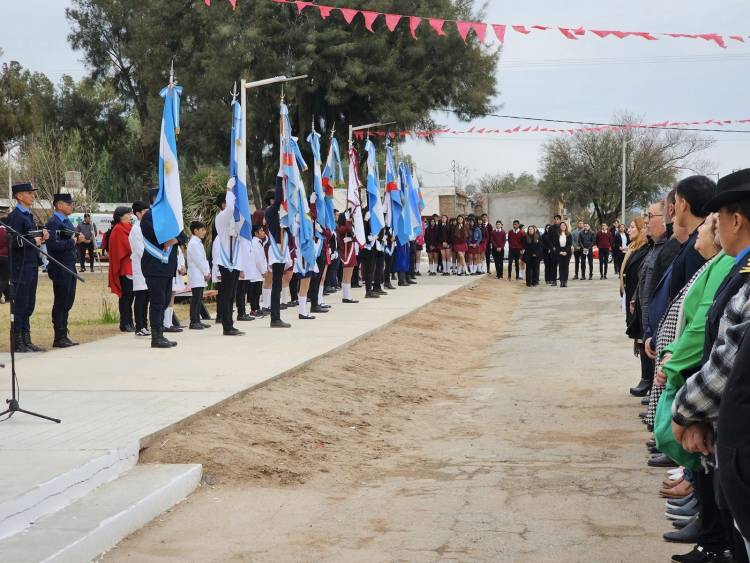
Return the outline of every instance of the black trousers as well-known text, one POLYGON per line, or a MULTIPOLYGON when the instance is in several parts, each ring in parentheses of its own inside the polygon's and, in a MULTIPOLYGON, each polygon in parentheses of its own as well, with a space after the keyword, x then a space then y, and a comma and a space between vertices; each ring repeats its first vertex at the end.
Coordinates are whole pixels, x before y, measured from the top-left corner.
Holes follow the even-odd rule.
POLYGON ((559 280, 562 282, 567 282, 569 278, 570 255, 565 256, 557 255, 557 264, 559 280))
POLYGON ((363 249, 360 250, 360 257, 361 257, 364 269, 364 278, 366 290, 368 293, 372 291, 373 287, 373 280, 375 268, 375 250, 371 249, 363 249))
POLYGON ((240 272, 239 270, 230 270, 222 266, 219 267, 222 282, 219 291, 219 303, 222 325, 224 331, 228 331, 234 328, 233 319, 233 310, 234 304, 240 272))
MULTIPOLYGON (((731 512, 733 519, 737 524, 743 536, 750 541, 750 505, 747 501, 750 497, 750 449, 750 445, 738 448, 730 447, 723 447, 719 436, 717 451, 720 469, 718 473, 723 496, 731 512)), ((736 555, 734 560, 740 560, 736 555)), ((733 551, 738 552, 739 548, 733 551)))
POLYGON ((118 303, 120 316, 120 327, 133 326, 133 304, 134 300, 133 285, 132 279, 130 279, 126 276, 120 276, 120 283, 122 291, 122 295, 119 299, 118 303))
POLYGON ((328 287, 334 287, 338 286, 339 282, 338 276, 340 260, 337 258, 331 260, 331 263, 326 272, 326 277, 324 285, 328 287))
POLYGON ((653 381, 654 375, 655 365, 655 361, 651 359, 646 355, 645 350, 645 344, 643 343, 638 344, 639 350, 639 356, 641 364, 641 378, 649 381, 653 381))
POLYGON ((610 249, 606 249, 599 248, 599 263, 600 275, 606 276, 608 272, 608 264, 610 249))
POLYGON ((154 335, 162 332, 164 327, 164 313, 167 306, 170 303, 172 295, 172 277, 165 277, 147 276, 146 281, 148 289, 148 297, 150 305, 149 317, 151 325, 151 330, 154 335))
POLYGON ((521 251, 517 249, 509 249, 508 279, 512 279, 512 273, 514 264, 515 265, 516 273, 516 279, 520 279, 520 263, 521 251))
POLYGON ((384 262, 384 268, 383 273, 384 279, 386 284, 390 282, 390 278, 393 271, 393 259, 394 259, 392 254, 388 254, 384 252, 383 254, 384 262))
POLYGON ((526 282, 527 286, 536 285, 539 283, 539 279, 540 261, 539 257, 531 257, 527 255, 526 258, 526 282))
POLYGON ((414 277, 416 274, 416 241, 410 241, 409 248, 410 255, 410 259, 409 276, 414 277))
POLYGON ((134 317, 136 330, 147 329, 148 327, 148 312, 149 294, 148 290, 140 290, 138 291, 134 291, 134 317))
POLYGON ((581 260, 581 277, 586 277, 586 263, 588 263, 589 271, 590 276, 593 276, 593 253, 590 248, 587 255, 582 253, 581 260))
POLYGON ((15 327, 17 331, 30 331, 30 317, 35 309, 37 285, 38 285, 38 268, 18 269, 13 276, 14 280, 14 294, 15 304, 14 309, 15 327))
MULTIPOLYGON (((496 277, 499 279, 503 278, 504 272, 504 250, 498 251, 493 249, 492 254, 495 266, 496 273, 496 277)), ((489 273, 489 267, 488 270, 489 273)))
POLYGON ((237 310, 237 315, 239 316, 246 315, 247 312, 246 307, 248 297, 249 281, 242 279, 238 279, 236 291, 236 299, 235 299, 237 310))
POLYGON ((294 273, 290 281, 289 285, 290 299, 293 301, 297 301, 299 296, 300 278, 298 274, 294 273))
POLYGON ((192 293, 190 307, 190 324, 201 324, 201 310, 204 291, 205 287, 195 287, 191 289, 192 293))
POLYGON ((85 265, 86 254, 88 253, 89 262, 90 266, 90 270, 93 271, 94 265, 95 246, 93 241, 90 243, 83 243, 79 244, 79 256, 80 266, 83 270, 85 265))
POLYGON ((8 257, 0 257, 0 295, 5 297, 6 301, 10 299, 9 290, 9 282, 10 274, 8 257))
POLYGON ((376 290, 381 290, 383 281, 384 271, 384 252, 374 249, 372 250, 375 254, 375 265, 373 275, 373 288, 376 290))
POLYGON ((276 263, 271 266, 272 270, 272 280, 271 303, 271 319, 272 321, 281 319, 280 308, 280 300, 282 288, 283 276, 285 268, 285 263, 276 263))
POLYGON ((486 244, 485 252, 485 256, 486 268, 487 273, 490 273, 490 267, 491 263, 492 251, 490 248, 490 243, 486 244))
POLYGON ((311 309, 319 306, 319 291, 324 275, 325 277, 326 259, 325 255, 322 251, 321 254, 316 261, 318 269, 318 273, 314 273, 311 278, 307 296, 310 303, 311 309))
POLYGON ((66 272, 60 271, 55 273, 52 281, 54 299, 52 309, 52 323, 55 331, 67 331, 69 312, 73 305, 75 300, 77 283, 77 279, 66 272))
POLYGON ((615 273, 618 274, 620 273, 621 266, 624 259, 624 254, 621 250, 617 249, 613 249, 612 253, 615 273))
POLYGON ((221 282, 215 282, 212 287, 217 290, 217 294, 215 302, 216 302, 216 321, 221 322, 221 307, 219 298, 221 290, 221 282))
POLYGON ((582 265, 583 259, 583 255, 582 250, 578 249, 579 250, 574 250, 575 270, 575 277, 578 278, 579 276, 579 270, 582 265))
POLYGON ((260 302, 262 294, 263 284, 262 280, 257 282, 249 282, 249 300, 252 312, 260 311, 261 307, 260 302))
POLYGON ((550 252, 545 252, 544 259, 543 259, 545 270, 545 282, 551 282, 556 280, 556 275, 555 268, 553 268, 554 259, 554 255, 550 252))
POLYGON ((714 485, 714 473, 713 468, 707 473, 701 469, 695 472, 694 489, 699 502, 701 517, 701 528, 696 542, 708 551, 721 552, 730 547, 731 539, 731 530, 726 530, 724 524, 721 513, 716 501, 716 493, 714 485))

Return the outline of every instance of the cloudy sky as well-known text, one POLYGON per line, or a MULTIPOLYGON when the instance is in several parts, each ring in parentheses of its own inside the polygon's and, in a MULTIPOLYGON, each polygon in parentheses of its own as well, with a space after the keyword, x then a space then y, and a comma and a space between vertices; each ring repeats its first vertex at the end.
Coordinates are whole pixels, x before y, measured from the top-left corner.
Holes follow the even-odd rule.
MULTIPOLYGON (((573 42, 554 31, 538 32, 526 38, 509 30, 497 74, 500 92, 495 102, 502 114, 608 123, 617 112, 627 111, 643 116, 644 122, 750 118, 748 105, 750 41, 745 23, 750 21, 750 4, 745 0, 673 0, 616 2, 597 0, 540 1, 517 2, 489 0, 484 20, 493 23, 558 26, 657 32, 745 34, 748 44, 731 43, 726 50, 701 40, 665 39, 650 42, 635 38, 622 40, 587 36, 573 42)), ((68 0, 35 0, 31 2, 4 2, 0 31, 0 46, 4 51, 1 61, 16 60, 32 70, 42 71, 56 81, 65 73, 79 78, 87 71, 67 42, 68 24, 63 14, 68 0)), ((547 137, 542 133, 511 136, 442 138, 434 144, 410 141, 405 149, 414 156, 426 185, 445 185, 451 182, 451 161, 456 161, 475 178, 485 173, 539 171, 539 149, 547 137)), ((750 134, 715 134, 716 144, 705 157, 716 163, 716 172, 722 174, 750 165, 750 134)), ((479 127, 506 128, 525 123, 490 117, 471 123, 479 127)), ((438 113, 439 122, 459 128, 468 127, 438 113)))

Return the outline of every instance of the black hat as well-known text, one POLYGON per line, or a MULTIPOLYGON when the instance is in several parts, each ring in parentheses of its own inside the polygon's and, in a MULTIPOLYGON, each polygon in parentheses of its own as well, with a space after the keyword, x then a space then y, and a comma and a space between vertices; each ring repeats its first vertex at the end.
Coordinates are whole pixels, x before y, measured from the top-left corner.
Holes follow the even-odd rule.
POLYGON ((704 207, 704 213, 712 213, 727 205, 750 199, 750 168, 737 171, 721 178, 717 185, 716 194, 704 207))
POLYGON ((19 193, 37 191, 31 183, 21 183, 23 184, 12 185, 12 193, 14 196, 19 193))
POLYGON ((125 206, 118 206, 113 214, 113 219, 115 222, 119 222, 123 216, 127 214, 132 212, 132 208, 125 206))
POLYGON ((137 201, 132 204, 132 209, 133 213, 138 213, 149 209, 149 205, 146 203, 141 201, 137 201))
POLYGON ((57 193, 53 195, 53 205, 58 202, 60 201, 71 204, 73 203, 73 200, 71 194, 67 193, 57 193))

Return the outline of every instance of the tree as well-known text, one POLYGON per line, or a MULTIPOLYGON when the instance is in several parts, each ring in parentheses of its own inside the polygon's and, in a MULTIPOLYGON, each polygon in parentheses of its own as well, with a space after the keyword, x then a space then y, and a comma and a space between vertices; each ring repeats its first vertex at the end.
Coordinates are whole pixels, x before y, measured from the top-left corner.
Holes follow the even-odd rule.
MULTIPOLYGON (((296 5, 286 6, 270 2, 239 2, 235 11, 225 3, 215 3, 210 9, 195 0, 165 0, 157 3, 147 0, 75 0, 66 14, 73 27, 69 38, 74 49, 81 50, 94 78, 106 77, 138 117, 142 133, 141 147, 146 159, 152 163, 149 175, 154 178, 162 101, 157 92, 166 84, 170 62, 174 58, 177 77, 184 87, 182 126, 179 149, 190 165, 227 161, 230 114, 230 89, 241 79, 258 79, 281 74, 310 76, 307 80, 286 85, 285 90, 297 136, 306 138, 313 117, 320 121, 324 133, 335 125, 341 146, 345 147, 346 124, 380 120, 397 121, 400 128, 431 127, 430 111, 438 107, 453 108, 463 120, 488 112, 496 92, 495 73, 498 52, 487 49, 472 37, 467 46, 453 30, 443 38, 424 28, 417 42, 412 39, 405 19, 392 34, 385 31, 382 17, 376 34, 367 32, 359 19, 348 27, 338 11, 323 22, 313 6, 298 14, 296 5)), ((248 93, 248 148, 249 182, 258 205, 260 193, 271 187, 278 167, 278 110, 281 87, 253 90, 248 93)), ((428 13, 448 19, 477 19, 472 0, 381 0, 377 1, 347 0, 346 6, 405 13, 428 13)))
MULTIPOLYGON (((544 145, 541 163, 543 177, 540 184, 543 194, 550 200, 563 202, 568 209, 593 207, 599 222, 610 222, 620 214, 621 204, 622 144, 627 142, 627 209, 646 205, 663 189, 673 184, 681 171, 703 172, 712 166, 698 157, 699 153, 712 145, 712 140, 689 132, 674 130, 627 128, 627 129, 577 133, 574 137, 557 137, 544 145)), ((631 116, 626 116, 614 122, 625 124, 638 122, 631 116)))
POLYGON ((477 189, 478 193, 504 193, 516 191, 526 191, 538 188, 538 182, 534 175, 527 172, 523 172, 517 177, 512 173, 485 175, 479 179, 477 189))
POLYGON ((16 60, 3 64, 0 70, 0 145, 4 150, 7 143, 18 140, 54 119, 55 112, 54 87, 47 77, 40 73, 33 73, 23 68, 16 60))

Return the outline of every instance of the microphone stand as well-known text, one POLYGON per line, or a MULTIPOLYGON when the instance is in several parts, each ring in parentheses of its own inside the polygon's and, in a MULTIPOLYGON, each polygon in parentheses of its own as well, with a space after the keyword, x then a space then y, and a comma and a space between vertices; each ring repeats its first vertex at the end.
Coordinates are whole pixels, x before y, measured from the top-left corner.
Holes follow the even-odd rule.
POLYGON ((32 243, 17 231, 1 220, 0 225, 6 228, 9 244, 8 263, 10 272, 9 283, 10 307, 10 345, 12 394, 10 399, 6 399, 7 409, 0 413, 0 417, 8 414, 8 419, 18 412, 57 423, 62 421, 59 419, 29 411, 21 408, 19 402, 20 397, 18 391, 17 376, 15 366, 15 352, 16 338, 14 314, 15 310, 15 285, 13 279, 13 245, 28 246, 41 255, 45 256, 63 270, 81 281, 85 283, 83 278, 52 257, 32 243))

